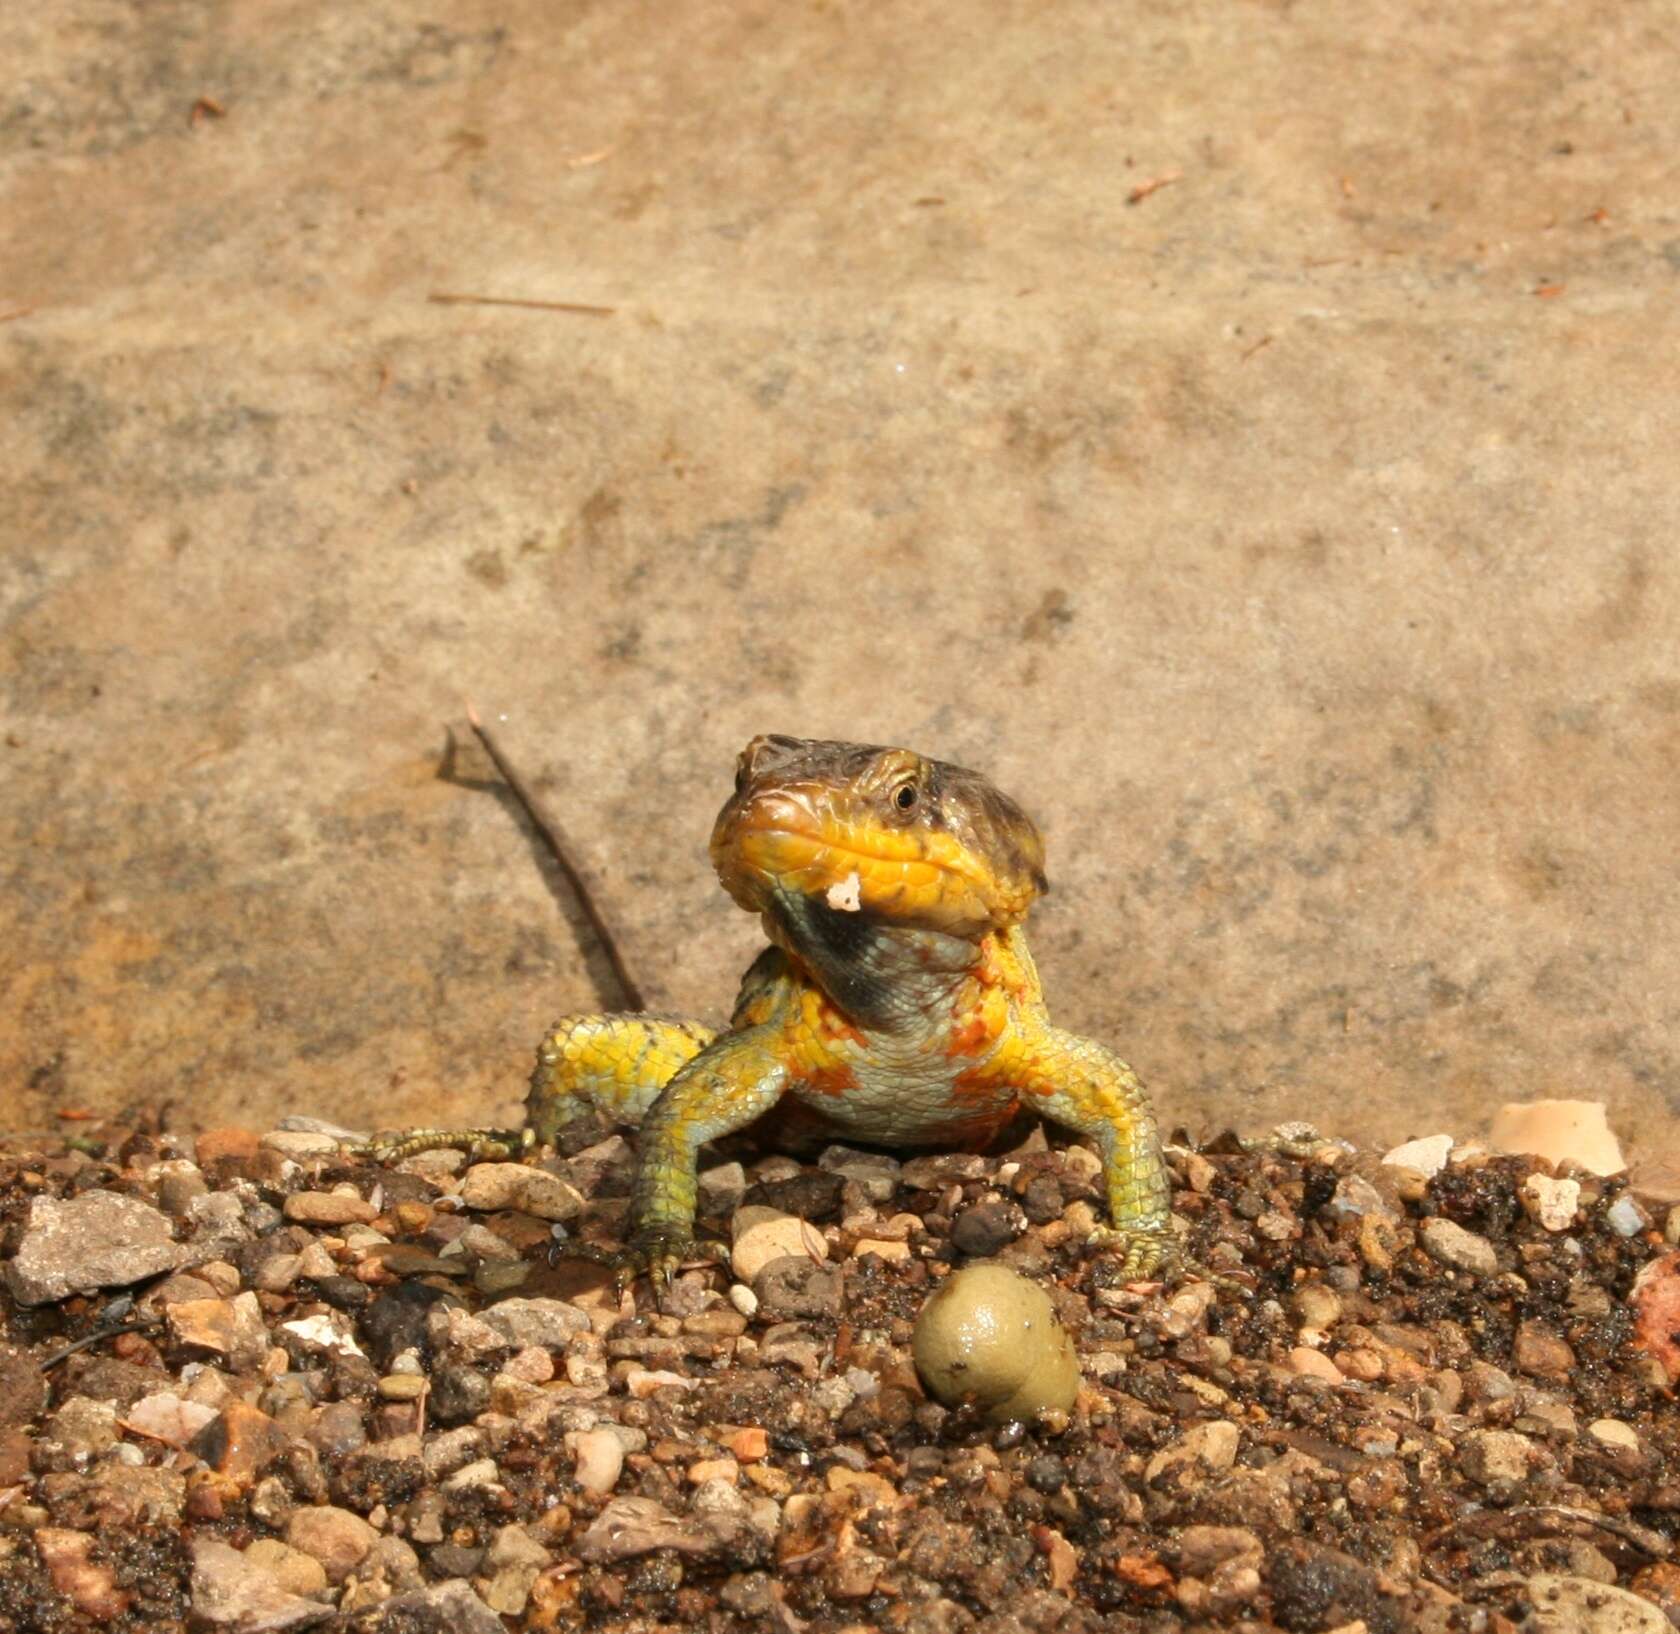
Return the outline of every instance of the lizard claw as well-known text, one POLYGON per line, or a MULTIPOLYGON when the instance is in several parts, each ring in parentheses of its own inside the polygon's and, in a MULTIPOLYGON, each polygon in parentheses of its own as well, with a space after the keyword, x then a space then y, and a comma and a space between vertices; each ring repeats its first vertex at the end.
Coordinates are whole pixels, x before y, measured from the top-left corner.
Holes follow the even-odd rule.
POLYGON ((651 1226, 636 1232, 623 1250, 604 1249, 590 1244, 570 1241, 556 1243, 550 1250, 550 1262, 566 1259, 583 1260, 602 1265, 612 1272, 615 1291, 620 1297, 638 1276, 647 1275, 658 1297, 668 1287, 675 1273, 686 1263, 728 1264, 729 1248, 719 1241, 695 1238, 689 1230, 674 1226, 651 1226))
POLYGON ((1127 1281, 1142 1281, 1169 1275, 1178 1265, 1182 1255, 1169 1228, 1148 1229, 1099 1226, 1086 1239, 1087 1246, 1092 1249, 1117 1252, 1120 1257, 1120 1274, 1127 1281))
POLYGON ((1099 1250, 1114 1250, 1120 1254, 1120 1275, 1127 1282, 1158 1280, 1174 1284, 1191 1277, 1204 1281, 1223 1291, 1253 1296, 1254 1286, 1240 1277, 1210 1267, 1187 1254, 1170 1229, 1148 1230, 1099 1226, 1087 1239, 1087 1246, 1099 1250))

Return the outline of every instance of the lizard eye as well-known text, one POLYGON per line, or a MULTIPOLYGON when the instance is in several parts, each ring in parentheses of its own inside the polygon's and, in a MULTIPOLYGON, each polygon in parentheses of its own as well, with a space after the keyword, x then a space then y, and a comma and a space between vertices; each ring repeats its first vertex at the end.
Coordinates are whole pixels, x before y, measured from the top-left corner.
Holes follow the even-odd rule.
POLYGON ((919 797, 917 787, 912 783, 903 783, 894 791, 892 802, 900 812, 909 812, 916 806, 919 797))

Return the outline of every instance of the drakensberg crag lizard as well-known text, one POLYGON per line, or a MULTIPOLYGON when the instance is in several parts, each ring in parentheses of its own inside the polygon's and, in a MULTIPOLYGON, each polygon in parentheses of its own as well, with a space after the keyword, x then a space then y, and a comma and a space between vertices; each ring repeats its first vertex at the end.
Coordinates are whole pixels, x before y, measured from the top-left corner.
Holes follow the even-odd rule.
POLYGON ((735 788, 714 825, 710 856, 722 883, 740 907, 759 914, 770 943, 744 975, 729 1029, 719 1035, 694 1022, 644 1015, 587 1015, 560 1020, 540 1044, 522 1131, 422 1130, 371 1147, 386 1162, 441 1145, 463 1145, 478 1156, 509 1156, 547 1142, 586 1107, 641 1129, 627 1249, 611 1259, 621 1278, 646 1270, 662 1285, 685 1258, 716 1248, 693 1239, 699 1146, 772 1114, 782 1137, 848 1139, 879 1147, 983 1144, 1026 1109, 1094 1138, 1103 1163, 1112 1222, 1091 1239, 1118 1252, 1126 1277, 1147 1277, 1170 1258, 1168 1182, 1154 1117, 1133 1070, 1104 1044, 1052 1027, 1022 925, 1034 899, 1046 889, 1041 834, 1022 810, 978 773, 904 750, 770 735, 754 738, 738 759, 735 788))

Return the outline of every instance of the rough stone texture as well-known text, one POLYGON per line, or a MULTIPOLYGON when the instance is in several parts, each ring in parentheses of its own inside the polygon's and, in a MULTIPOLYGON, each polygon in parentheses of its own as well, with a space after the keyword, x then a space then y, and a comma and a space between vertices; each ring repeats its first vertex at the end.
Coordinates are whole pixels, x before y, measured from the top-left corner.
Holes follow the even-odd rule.
POLYGON ((1442 1264, 1480 1276, 1492 1276, 1498 1269, 1497 1252, 1486 1239, 1441 1217, 1424 1221, 1419 1230, 1419 1240, 1430 1256, 1442 1264))
POLYGON ((380 1610, 377 1627, 407 1634, 505 1634, 505 1623, 474 1593, 470 1584, 460 1579, 451 1579, 427 1588, 395 1596, 385 1602, 380 1610))
POLYGON ((196 1617, 210 1626, 232 1627, 244 1634, 307 1627, 332 1617, 332 1609, 285 1589, 270 1571, 220 1540, 199 1537, 193 1544, 193 1610, 196 1617))
POLYGON ((65 1201, 40 1196, 33 1201, 15 1255, 3 1266, 7 1285, 19 1305, 36 1305, 108 1287, 127 1286, 180 1264, 191 1252, 173 1240, 171 1225, 166 1215, 140 1199, 101 1191, 92 1191, 65 1201))
POLYGON ((1477 1126, 1491 1102, 1540 1092, 1605 1098, 1633 1152, 1671 1140, 1680 1091, 1675 782, 1680 745, 1676 338, 1680 227, 1670 184, 1680 132, 1670 8, 1660 0, 1496 0, 1479 8, 1246 4, 756 8, 709 4, 327 3, 74 0, 1 13, 0 556, 1 1079, 9 1123, 154 1100, 203 1125, 303 1108, 365 1123, 511 1120, 541 1026, 611 997, 556 879, 474 755, 445 752, 444 726, 473 695, 566 825, 655 1003, 718 1016, 756 934, 708 880, 703 842, 741 741, 763 728, 901 741, 987 768, 1044 822, 1056 889, 1038 917, 1040 959, 1061 1020, 1122 1044, 1175 1120, 1254 1127, 1296 1116, 1380 1138, 1477 1126), (427 303, 434 291, 600 303, 611 316, 427 303))
POLYGON ((482 1163, 472 1167, 464 1177, 460 1195, 463 1207, 489 1211, 512 1208, 551 1220, 568 1220, 576 1217, 583 1205, 582 1195, 576 1189, 558 1177, 523 1164, 511 1163, 482 1163))
POLYGON ((516 1347, 539 1345, 561 1350, 577 1333, 589 1331, 588 1315, 577 1307, 558 1299, 515 1297, 506 1299, 485 1309, 481 1315, 482 1323, 516 1347))
POLYGON ((256 1294, 248 1290, 230 1299, 195 1299, 167 1304, 164 1311, 172 1333, 179 1342, 211 1350, 227 1357, 236 1369, 252 1368, 260 1361, 268 1343, 267 1326, 256 1294))
POLYGON ((1526 1634, 1664 1634, 1671 1625, 1658 1608, 1638 1595, 1585 1578, 1536 1573, 1523 1585, 1534 1610, 1522 1625, 1526 1634))

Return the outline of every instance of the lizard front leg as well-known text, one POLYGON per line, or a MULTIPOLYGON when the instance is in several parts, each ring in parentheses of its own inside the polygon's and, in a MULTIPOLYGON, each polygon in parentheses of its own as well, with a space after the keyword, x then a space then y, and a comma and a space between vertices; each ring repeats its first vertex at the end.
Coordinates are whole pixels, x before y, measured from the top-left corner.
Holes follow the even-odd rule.
POLYGON ((1174 1257, 1170 1225, 1170 1187, 1155 1119, 1142 1083, 1125 1061, 1101 1043, 1051 1026, 1024 1029, 992 1069, 1005 1074, 1022 1089, 1024 1101, 1051 1121, 1094 1138, 1103 1163, 1112 1224, 1092 1234, 1092 1243, 1119 1250, 1123 1274, 1139 1278, 1153 1274, 1174 1257))
MULTIPOLYGON (((648 1273, 657 1288, 666 1285, 682 1260, 696 1249, 693 1230, 697 1201, 697 1155, 701 1144, 745 1127, 771 1108, 784 1092, 790 1075, 776 1047, 782 1031, 775 1026, 759 1026, 723 1035, 687 1063, 665 1087, 646 1114, 640 1132, 637 1172, 632 1197, 629 1240, 624 1252, 606 1257, 621 1287, 639 1273, 648 1273)), ((718 1244, 705 1247, 707 1257, 722 1258, 718 1244)))
POLYGON ((672 1077, 716 1036, 700 1023, 665 1017, 611 1014, 566 1017, 554 1025, 540 1043, 526 1101, 526 1121, 523 1129, 423 1128, 377 1138, 356 1149, 387 1165, 435 1148, 459 1147, 476 1160, 517 1158, 555 1140, 561 1128, 591 1108, 620 1123, 636 1125, 672 1077))
POLYGON ((590 1108, 619 1123, 638 1126, 665 1087, 680 1070, 713 1042, 717 1034, 700 1023, 667 1017, 615 1014, 568 1017, 556 1023, 539 1045, 526 1103, 526 1126, 537 1144, 553 1142, 561 1128, 590 1108))

